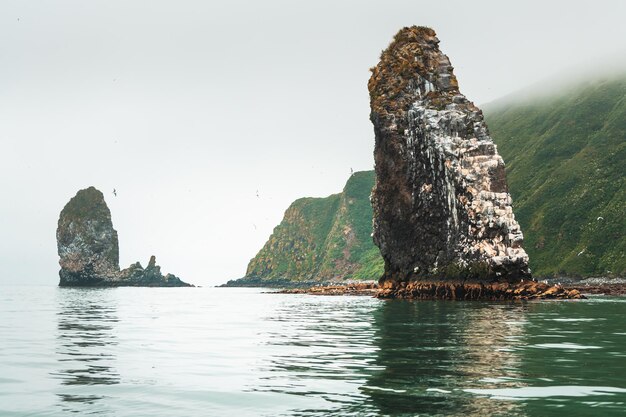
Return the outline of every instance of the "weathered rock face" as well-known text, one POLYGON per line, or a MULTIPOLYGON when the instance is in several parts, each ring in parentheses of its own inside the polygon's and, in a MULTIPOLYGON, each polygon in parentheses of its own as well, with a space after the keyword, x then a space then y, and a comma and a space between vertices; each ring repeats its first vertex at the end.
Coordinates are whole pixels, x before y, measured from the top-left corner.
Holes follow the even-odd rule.
POLYGON ((64 286, 96 284, 119 274, 119 251, 117 231, 113 227, 110 211, 106 204, 102 193, 92 186, 78 192, 66 205, 60 215, 57 231, 57 246, 60 259, 60 285, 64 286))
POLYGON ((381 280, 402 281, 425 278, 515 281, 530 276, 527 254, 521 246, 523 237, 520 227, 514 218, 505 175, 504 164, 490 136, 481 111, 461 94, 449 60, 438 48, 439 41, 432 29, 416 26, 402 29, 381 56, 380 62, 374 67, 368 84, 371 102, 371 118, 375 133, 375 166, 377 181, 372 196, 374 215, 374 242, 380 249, 385 261, 385 273, 381 280))
POLYGON ((151 257, 148 267, 144 269, 138 262, 121 271, 119 265, 119 249, 117 232, 113 227, 110 211, 101 192, 92 187, 80 191, 69 201, 61 212, 57 229, 57 247, 60 260, 60 286, 191 286, 172 274, 162 275, 154 257, 151 257))

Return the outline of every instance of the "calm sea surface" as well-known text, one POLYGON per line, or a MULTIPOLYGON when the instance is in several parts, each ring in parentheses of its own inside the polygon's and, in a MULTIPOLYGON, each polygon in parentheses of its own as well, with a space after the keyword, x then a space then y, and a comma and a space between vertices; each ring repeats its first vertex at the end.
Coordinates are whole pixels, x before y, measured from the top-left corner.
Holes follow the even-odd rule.
POLYGON ((115 289, 64 289, 53 287, 0 287, 0 416, 204 416, 433 415, 594 416, 626 415, 626 298, 595 298, 586 301, 513 303, 381 301, 365 297, 331 297, 265 294, 259 289, 186 288, 176 289, 121 288, 115 289))

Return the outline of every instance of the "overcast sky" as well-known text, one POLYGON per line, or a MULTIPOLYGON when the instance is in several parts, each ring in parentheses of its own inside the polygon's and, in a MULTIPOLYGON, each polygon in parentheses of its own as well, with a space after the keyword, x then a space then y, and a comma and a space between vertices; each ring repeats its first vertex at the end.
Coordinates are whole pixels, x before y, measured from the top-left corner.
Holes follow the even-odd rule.
POLYGON ((212 285, 243 276, 249 259, 257 253, 292 201, 301 196, 323 196, 340 191, 351 170, 372 169, 373 131, 369 121, 368 70, 401 27, 414 24, 434 27, 455 69, 463 93, 479 105, 578 65, 602 65, 612 56, 626 56, 626 2, 620 1, 488 1, 232 1, 110 1, 0 1, 0 6, 0 188, 3 197, 0 207, 0 283, 58 284, 58 268, 55 234, 59 212, 77 190, 93 185, 103 191, 119 234, 122 268, 139 259, 144 266, 153 253, 164 270, 195 284, 212 285))

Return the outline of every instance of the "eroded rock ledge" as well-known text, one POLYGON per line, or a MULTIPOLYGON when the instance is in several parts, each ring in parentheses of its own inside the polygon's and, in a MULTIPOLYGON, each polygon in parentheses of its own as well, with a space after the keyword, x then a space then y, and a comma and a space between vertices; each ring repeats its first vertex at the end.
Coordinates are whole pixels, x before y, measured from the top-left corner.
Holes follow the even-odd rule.
POLYGON ((92 187, 80 191, 69 201, 61 212, 57 229, 57 245, 61 269, 59 286, 68 287, 107 287, 130 286, 169 287, 186 287, 193 286, 170 274, 163 275, 153 255, 145 269, 138 262, 123 270, 119 267, 119 248, 117 231, 113 227, 110 211, 101 192, 92 187))
POLYGON ((459 300, 490 300, 495 301, 518 300, 563 299, 582 299, 587 298, 576 289, 568 288, 558 285, 550 285, 542 282, 524 281, 516 284, 510 283, 474 283, 430 281, 418 281, 394 283, 388 281, 381 285, 373 284, 363 284, 320 286, 312 287, 308 289, 291 289, 279 291, 279 293, 290 294, 326 295, 337 296, 342 295, 371 296, 382 299, 459 300))
POLYGON ((552 286, 545 283, 532 281, 524 281, 515 284, 506 282, 484 283, 444 282, 438 281, 416 281, 398 283, 386 282, 376 294, 376 298, 389 299, 436 299, 459 300, 522 300, 545 299, 581 299, 585 298, 577 289, 567 289, 559 285, 552 286))

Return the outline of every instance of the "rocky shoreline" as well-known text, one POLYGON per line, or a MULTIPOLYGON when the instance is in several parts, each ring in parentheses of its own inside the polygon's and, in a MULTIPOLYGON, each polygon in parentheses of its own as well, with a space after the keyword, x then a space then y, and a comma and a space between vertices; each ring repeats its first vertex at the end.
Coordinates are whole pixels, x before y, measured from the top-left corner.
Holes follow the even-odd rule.
POLYGON ((285 279, 268 279, 256 277, 242 277, 242 278, 230 280, 223 284, 219 285, 219 287, 250 288, 274 288, 278 289, 291 288, 307 289, 316 286, 330 286, 334 284, 329 281, 321 281, 315 280, 305 281, 285 279))
POLYGON ((617 295, 626 295, 626 278, 622 277, 598 277, 578 278, 562 277, 560 278, 554 278, 543 281, 543 282, 554 285, 554 284, 561 285, 568 289, 575 289, 584 294, 603 295, 608 295, 612 296, 617 295))
POLYGON ((527 300, 550 299, 586 299, 585 294, 604 295, 626 295, 626 282, 589 284, 581 282, 564 284, 541 282, 529 280, 515 283, 446 282, 434 281, 414 281, 406 283, 393 283, 387 282, 380 286, 374 282, 325 285, 318 285, 306 289, 300 288, 283 289, 272 293, 338 296, 369 296, 384 299, 406 299, 429 300, 435 299, 448 300, 527 300))
POLYGON ((376 296, 379 290, 378 284, 374 282, 363 283, 328 285, 319 285, 308 288, 298 288, 282 289, 273 293, 288 294, 299 294, 320 295, 343 296, 341 295, 362 296, 376 296))
POLYGON ((529 280, 523 280, 517 283, 501 282, 486 283, 476 282, 419 281, 395 283, 386 282, 376 295, 377 298, 388 299, 435 299, 458 300, 523 300, 546 299, 582 299, 587 298, 576 289, 568 289, 560 285, 550 285, 546 283, 529 280))
POLYGON ((578 291, 583 294, 603 295, 614 296, 619 296, 626 295, 626 283, 617 283, 615 284, 596 284, 574 285, 564 285, 565 288, 578 291))

